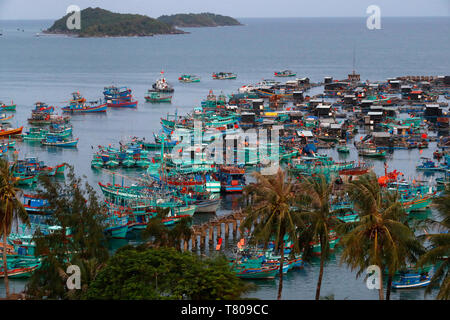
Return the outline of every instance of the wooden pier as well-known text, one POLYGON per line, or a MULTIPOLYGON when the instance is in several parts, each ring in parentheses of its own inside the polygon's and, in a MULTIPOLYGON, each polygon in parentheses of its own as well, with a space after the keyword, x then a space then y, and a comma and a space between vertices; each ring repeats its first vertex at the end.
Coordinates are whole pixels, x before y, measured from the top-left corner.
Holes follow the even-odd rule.
POLYGON ((217 217, 199 225, 192 226, 192 233, 191 238, 182 241, 182 248, 186 251, 190 250, 194 252, 199 251, 204 252, 206 249, 206 243, 208 243, 208 248, 210 252, 216 250, 216 245, 218 244, 219 238, 223 239, 222 245, 225 246, 225 240, 230 239, 230 235, 236 241, 240 235, 239 228, 246 215, 241 211, 236 211, 229 214, 217 217), (230 226, 232 231, 230 233, 230 226))

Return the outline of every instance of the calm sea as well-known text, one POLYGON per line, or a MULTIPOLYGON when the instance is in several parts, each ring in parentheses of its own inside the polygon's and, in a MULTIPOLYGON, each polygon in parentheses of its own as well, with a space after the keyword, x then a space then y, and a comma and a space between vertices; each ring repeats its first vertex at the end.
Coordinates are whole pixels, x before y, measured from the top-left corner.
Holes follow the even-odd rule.
MULTIPOLYGON (((92 170, 89 164, 97 145, 117 144, 120 139, 136 136, 152 140, 152 133, 160 129, 159 119, 169 113, 187 114, 202 101, 209 92, 231 94, 240 86, 272 77, 274 71, 288 69, 296 71, 299 77, 305 76, 316 82, 329 75, 337 79, 346 78, 353 68, 353 52, 355 52, 355 68, 363 80, 379 80, 404 75, 448 75, 450 71, 448 35, 450 31, 449 18, 383 18, 381 30, 367 30, 365 18, 325 18, 243 19, 240 27, 194 28, 185 29, 191 34, 127 38, 93 38, 81 39, 62 36, 35 36, 42 30, 50 27, 53 21, 0 21, 0 29, 4 35, 0 37, 0 101, 8 102, 12 100, 17 104, 17 111, 12 122, 14 126, 26 126, 34 102, 41 101, 60 107, 64 106, 73 91, 78 91, 90 101, 102 97, 103 86, 113 85, 131 87, 139 105, 136 110, 110 110, 104 115, 77 115, 72 118, 74 136, 80 138, 77 149, 54 149, 19 142, 20 157, 35 155, 50 165, 66 162, 74 165, 77 173, 85 175, 90 183, 96 186, 99 181, 111 182, 110 174, 92 170), (143 97, 162 71, 175 88, 172 104, 147 104, 143 97), (211 73, 220 71, 237 73, 237 80, 223 81, 211 81, 211 73), (202 78, 199 84, 179 84, 177 78, 183 73, 197 74, 202 78)), ((322 288, 322 295, 334 294, 336 299, 378 299, 378 293, 367 289, 362 278, 356 279, 354 273, 339 265, 339 251, 326 266, 322 288)), ((314 299, 318 270, 316 260, 302 270, 288 274, 284 283, 283 299, 314 299)), ((415 167, 420 156, 432 156, 435 144, 421 154, 416 150, 399 150, 388 157, 389 166, 404 172, 407 177, 428 180, 434 177, 416 175, 415 167)), ((264 299, 276 298, 277 281, 258 282, 257 289, 248 296, 264 299)), ((418 290, 393 292, 392 299, 424 299, 424 291, 418 290)), ((218 215, 231 209, 233 203, 228 197, 218 215)), ((378 174, 383 172, 383 161, 374 161, 375 169, 378 174)), ((16 291, 23 287, 24 281, 12 281, 16 291)), ((353 149, 347 160, 358 159, 353 149)), ((211 217, 196 217, 197 222, 211 217)), ((333 149, 328 153, 339 158, 333 149)), ((141 174, 129 171, 125 174, 141 174)))

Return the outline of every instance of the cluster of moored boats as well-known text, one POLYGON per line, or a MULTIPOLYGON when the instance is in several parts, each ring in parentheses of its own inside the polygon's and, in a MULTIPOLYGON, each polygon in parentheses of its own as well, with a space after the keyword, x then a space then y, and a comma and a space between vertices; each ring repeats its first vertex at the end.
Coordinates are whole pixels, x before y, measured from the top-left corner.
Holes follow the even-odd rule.
MULTIPOLYGON (((370 171, 373 166, 368 159, 381 159, 385 161, 400 149, 417 149, 420 154, 431 145, 437 144, 433 160, 425 158, 416 167, 417 171, 440 175, 433 186, 419 179, 407 180, 403 174, 395 170, 388 172, 387 162, 384 175, 379 177, 380 186, 399 193, 407 213, 425 210, 450 177, 449 131, 448 103, 439 100, 440 96, 446 97, 450 89, 449 77, 399 77, 380 82, 361 82, 354 72, 342 81, 326 77, 321 83, 311 83, 309 78, 296 78, 282 83, 269 79, 241 87, 234 94, 217 96, 212 92, 188 115, 169 114, 161 119, 161 129, 153 134, 154 141, 134 137, 128 141, 120 141, 118 145, 98 146, 91 162, 92 170, 104 170, 113 174, 113 183, 98 183, 106 201, 108 225, 104 232, 115 238, 126 238, 128 233, 144 229, 160 208, 169 209, 163 224, 171 225, 195 213, 214 212, 219 208, 223 194, 242 192, 248 181, 247 176, 250 172, 268 169, 274 164, 280 164, 294 177, 324 175, 337 186, 370 171), (132 185, 114 183, 120 177, 134 181, 132 185), (351 152, 358 155, 358 161, 344 161, 351 152), (323 85, 323 93, 312 95, 307 93, 323 85), (339 161, 329 155, 327 150, 334 150, 339 154, 339 161), (251 128, 258 138, 254 141, 248 133, 251 128), (131 176, 133 170, 137 170, 138 176, 131 176)), ((54 115, 54 108, 38 102, 28 122, 42 127, 31 129, 22 135, 23 141, 38 141, 45 145, 70 146, 74 142, 70 117, 54 115)), ((242 244, 238 255, 231 262, 237 275, 243 278, 270 278, 279 272, 279 256, 272 250, 242 244)), ((104 87, 104 103, 95 102, 91 107, 78 92, 74 93, 69 106, 61 108, 65 113, 105 112, 108 107, 136 108, 138 102, 133 98, 131 88, 104 87)), ((62 170, 50 168, 36 160, 25 159, 16 175, 25 182, 30 174, 56 174, 62 170)), ((163 97, 171 97, 175 89, 161 76, 144 98, 151 103, 163 97)), ((338 218, 344 221, 353 221, 359 217, 353 206, 347 199, 336 198, 331 205, 342 210, 338 218)), ((45 207, 45 201, 27 194, 27 209, 32 214, 51 214, 45 207)), ((302 266, 301 255, 287 258, 283 272, 302 266)), ((213 79, 236 79, 236 74, 221 72, 213 74, 213 79)), ((200 77, 184 74, 178 78, 180 82, 200 82, 200 77)), ((275 72, 275 77, 296 77, 291 70, 275 72)), ((408 273, 404 281, 418 278, 408 273)), ((1 147, 4 152, 13 147, 8 144, 1 147)), ((340 240, 333 234, 333 247, 340 240)), ((314 244, 315 251, 320 255, 320 245, 314 244)), ((426 279, 421 275, 417 283, 423 284, 426 279)))

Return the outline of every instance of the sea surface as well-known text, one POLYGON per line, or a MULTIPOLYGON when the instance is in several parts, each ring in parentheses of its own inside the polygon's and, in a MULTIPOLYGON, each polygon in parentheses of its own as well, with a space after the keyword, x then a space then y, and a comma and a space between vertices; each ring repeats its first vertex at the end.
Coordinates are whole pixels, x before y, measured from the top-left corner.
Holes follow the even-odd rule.
MULTIPOLYGON (((321 82, 326 75, 342 80, 355 68, 361 79, 375 81, 403 75, 448 75, 450 71, 449 50, 450 18, 383 18, 381 30, 367 30, 365 18, 332 18, 240 19, 244 26, 208 28, 188 28, 189 34, 123 38, 78 38, 54 35, 36 35, 52 25, 52 21, 0 21, 0 100, 6 103, 13 101, 18 105, 11 125, 28 127, 27 120, 36 101, 59 107, 64 107, 74 91, 78 91, 89 101, 101 98, 104 86, 113 85, 130 87, 139 104, 136 110, 110 110, 105 114, 74 115, 72 119, 74 137, 79 138, 78 148, 72 149, 45 148, 38 144, 18 143, 19 157, 36 156, 50 165, 66 162, 74 166, 77 174, 86 176, 87 181, 99 191, 98 182, 112 182, 110 173, 91 170, 90 161, 98 145, 118 145, 118 141, 135 136, 153 141, 152 134, 160 130, 160 118, 177 111, 179 115, 187 114, 204 99, 209 92, 231 94, 241 86, 273 77, 273 71, 290 69, 296 72, 298 77, 309 77, 312 82, 321 82), (172 104, 145 104, 144 95, 161 73, 176 87, 172 104), (211 73, 220 71, 237 73, 237 80, 218 81, 211 79, 211 73), (201 77, 201 83, 183 84, 176 80, 183 73, 195 74, 201 77)), ((367 289, 363 277, 357 279, 356 274, 339 263, 339 250, 326 265, 322 287, 322 296, 334 295, 335 299, 379 299, 376 291, 367 289)), ((318 275, 318 261, 314 260, 302 270, 288 273, 284 284, 283 299, 313 299, 318 275)), ((397 150, 387 157, 389 168, 403 172, 407 178, 432 182, 433 176, 420 175, 414 170, 421 156, 431 157, 436 145, 432 143, 421 155, 418 150, 397 150)), ((276 299, 277 280, 255 282, 256 288, 247 296, 263 299, 276 299)), ((424 299, 424 289, 394 291, 391 299, 424 299)), ((227 196, 222 202, 222 207, 216 215, 224 214, 236 206, 236 197, 227 196)), ((23 288, 25 280, 12 280, 12 288, 18 292, 23 288)), ((384 173, 383 161, 373 161, 377 174, 384 173)), ((351 154, 344 160, 357 160, 356 151, 352 145, 351 154)), ((210 219, 213 215, 195 216, 195 222, 210 219)), ((342 161, 335 150, 323 151, 342 161)), ((127 171, 123 175, 138 175, 144 172, 127 171)), ((319 94, 323 88, 315 88, 310 94, 319 94)), ((234 242, 228 242, 228 251, 234 248, 234 242)), ((0 295, 5 290, 0 283, 0 295)), ((122 245, 118 241, 113 247, 122 245)), ((433 298, 434 293, 426 298, 433 298)))

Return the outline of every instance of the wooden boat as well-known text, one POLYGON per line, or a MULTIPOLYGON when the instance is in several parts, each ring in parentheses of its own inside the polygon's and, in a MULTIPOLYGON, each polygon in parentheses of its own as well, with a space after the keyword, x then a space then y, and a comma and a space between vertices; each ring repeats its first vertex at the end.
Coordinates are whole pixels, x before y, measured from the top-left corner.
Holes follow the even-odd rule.
POLYGON ((245 169, 234 166, 219 166, 218 179, 221 183, 221 187, 223 192, 228 192, 226 193, 235 192, 242 192, 245 186, 245 169))
POLYGON ((340 153, 349 153, 350 151, 349 147, 347 145, 345 140, 339 140, 339 145, 337 147, 337 151, 340 153))
POLYGON ((113 99, 109 99, 111 100, 106 100, 106 103, 108 107, 127 108, 136 108, 138 103, 138 101, 136 100, 129 100, 113 99))
POLYGON ((421 164, 416 166, 416 170, 423 171, 433 172, 438 171, 443 171, 444 168, 436 163, 430 159, 426 158, 422 158, 422 162, 421 164))
POLYGON ((13 115, 9 115, 9 116, 5 114, 1 114, 0 117, 0 122, 5 123, 12 119, 15 116, 13 115))
POLYGON ((68 139, 57 136, 53 137, 48 135, 46 139, 41 141, 41 144, 47 146, 66 147, 76 147, 77 144, 79 139, 68 139))
MULTIPOLYGON (((8 274, 8 278, 29 278, 35 270, 39 268, 39 264, 38 264, 31 267, 21 267, 10 269, 8 269, 7 274, 8 274)), ((0 278, 4 278, 5 277, 5 273, 3 270, 3 265, 1 265, 0 268, 0 278)))
POLYGON ((44 207, 48 205, 48 201, 39 197, 38 195, 24 194, 23 193, 23 198, 22 202, 24 207, 28 214, 43 215, 51 214, 50 213, 47 209, 46 211, 44 207))
POLYGON ((89 106, 86 102, 86 99, 81 96, 79 92, 76 92, 72 93, 73 98, 70 100, 70 104, 68 106, 61 108, 63 112, 72 113, 85 113, 102 112, 106 112, 107 110, 107 104, 105 103, 102 104, 97 101, 91 102, 90 102, 89 106))
POLYGON ((274 76, 279 77, 291 77, 296 76, 296 73, 295 73, 290 70, 284 70, 282 71, 274 72, 274 76))
POLYGON ((393 281, 392 284, 392 288, 395 289, 408 289, 425 287, 429 285, 431 281, 430 277, 429 276, 425 274, 411 273, 404 273, 400 275, 400 279, 397 281, 393 281))
POLYGON ((61 108, 63 112, 72 113, 87 113, 102 112, 106 112, 107 110, 107 105, 105 102, 104 104, 89 106, 84 103, 82 104, 74 104, 61 108))
POLYGON ((183 74, 177 79, 181 82, 186 83, 193 83, 200 82, 200 78, 199 77, 195 75, 183 74))
POLYGON ((162 70, 160 79, 157 80, 152 86, 153 90, 151 91, 155 91, 165 93, 170 93, 174 92, 174 88, 169 84, 163 76, 164 72, 162 70))
POLYGON ((233 73, 225 72, 217 72, 219 73, 214 73, 212 74, 212 78, 218 80, 229 80, 236 79, 237 77, 237 75, 233 73))
POLYGON ((16 109, 16 104, 11 103, 11 105, 7 105, 1 102, 0 103, 0 110, 9 111, 15 111, 16 109))
POLYGON ((379 151, 375 148, 363 148, 358 150, 358 154, 361 156, 365 157, 378 158, 384 158, 386 155, 386 151, 379 151))
POLYGON ((155 91, 153 91, 149 90, 147 96, 145 96, 146 101, 152 103, 171 103, 172 97, 173 96, 166 93, 155 91))
POLYGON ((19 128, 8 128, 8 129, 1 127, 0 130, 0 137, 4 137, 14 135, 18 135, 22 133, 23 127, 23 126, 19 128))

